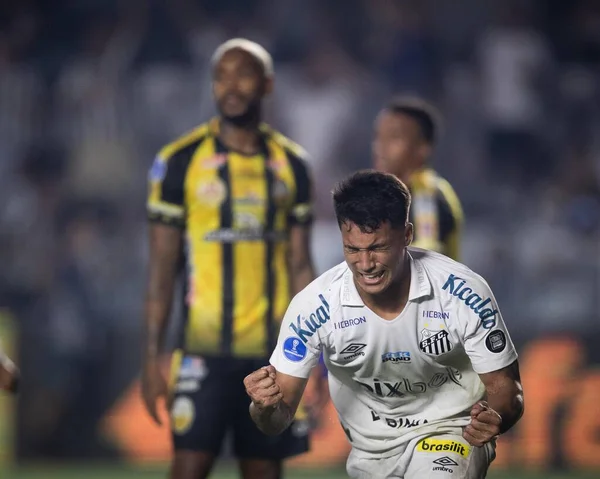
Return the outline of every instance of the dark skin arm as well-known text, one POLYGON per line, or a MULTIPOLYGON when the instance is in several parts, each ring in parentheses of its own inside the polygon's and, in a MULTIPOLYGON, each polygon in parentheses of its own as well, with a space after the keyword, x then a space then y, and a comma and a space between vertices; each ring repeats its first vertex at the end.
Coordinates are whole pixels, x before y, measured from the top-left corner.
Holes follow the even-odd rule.
POLYGON ((487 401, 481 401, 474 405, 471 411, 471 423, 465 427, 463 436, 474 446, 480 446, 488 442, 499 434, 504 433, 514 426, 522 416, 524 411, 524 402, 523 389, 521 385, 518 360, 507 367, 496 371, 479 375, 486 389, 487 401))
POLYGON ((289 263, 291 282, 291 294, 294 296, 305 288, 315 278, 315 274, 310 249, 311 225, 293 225, 290 230, 290 248, 289 263))
MULTIPOLYGON (((290 235, 290 267, 292 296, 303 290, 306 286, 312 282, 315 277, 315 273, 311 255, 310 243, 311 231, 311 225, 295 225, 291 228, 290 235)), ((311 398, 310 403, 306 400, 305 405, 310 408, 311 414, 318 414, 325 406, 328 400, 327 378, 323 375, 320 367, 313 368, 312 380, 315 387, 313 396, 311 398)))
POLYGON ((159 356, 172 304, 178 265, 181 253, 182 235, 182 229, 157 223, 152 223, 149 230, 150 252, 149 270, 145 306, 145 330, 142 387, 142 393, 145 405, 149 413, 157 424, 161 424, 157 411, 156 401, 160 396, 167 397, 167 383, 160 370, 159 356))
POLYGON ((0 389, 8 391, 16 394, 18 388, 19 372, 17 368, 11 360, 0 351, 0 389))
POLYGON ((273 366, 269 365, 252 373, 245 378, 244 383, 246 390, 252 401, 250 408, 250 415, 257 426, 265 435, 279 435, 289 427, 293 420, 308 380, 304 378, 298 378, 277 372, 273 366))

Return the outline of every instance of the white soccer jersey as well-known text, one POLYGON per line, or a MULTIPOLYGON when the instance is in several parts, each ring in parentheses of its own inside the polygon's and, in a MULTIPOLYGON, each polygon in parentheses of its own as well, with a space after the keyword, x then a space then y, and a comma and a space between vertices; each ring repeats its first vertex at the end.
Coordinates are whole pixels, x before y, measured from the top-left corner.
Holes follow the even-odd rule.
POLYGON ((467 267, 440 254, 410 247, 411 281, 408 301, 402 313, 393 320, 384 320, 365 306, 356 289, 350 269, 343 263, 329 270, 310 284, 292 300, 281 327, 278 343, 271 357, 271 363, 278 372, 307 379, 322 350, 329 373, 329 384, 331 396, 349 440, 356 449, 371 453, 385 454, 416 437, 442 431, 449 426, 468 425, 471 406, 484 395, 485 389, 478 375, 506 367, 518 358, 493 295, 486 281, 467 267))

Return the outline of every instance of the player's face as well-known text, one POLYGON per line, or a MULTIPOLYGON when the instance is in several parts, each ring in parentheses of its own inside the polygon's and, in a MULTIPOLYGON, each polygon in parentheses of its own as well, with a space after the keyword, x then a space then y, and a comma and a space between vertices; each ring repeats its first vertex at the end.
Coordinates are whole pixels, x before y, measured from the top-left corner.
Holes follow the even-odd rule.
POLYGON ((215 67, 213 79, 213 91, 219 112, 226 120, 239 121, 255 114, 260 110, 260 104, 263 98, 271 90, 271 81, 265 78, 262 68, 256 59, 248 53, 239 49, 232 49, 224 54, 215 67))
POLYGON ((419 127, 416 121, 408 116, 383 110, 379 115, 375 123, 374 139, 372 145, 372 150, 374 166, 377 170, 393 174, 404 181, 408 180, 407 176, 424 162, 428 146, 423 140, 419 127))
POLYGON ((402 277, 405 254, 405 249, 410 243, 412 239, 412 226, 409 222, 406 228, 400 229, 393 229, 389 223, 382 224, 380 228, 370 233, 362 232, 359 227, 352 223, 343 223, 341 229, 345 259, 353 273, 357 287, 369 295, 377 295, 383 293, 398 279, 402 277))

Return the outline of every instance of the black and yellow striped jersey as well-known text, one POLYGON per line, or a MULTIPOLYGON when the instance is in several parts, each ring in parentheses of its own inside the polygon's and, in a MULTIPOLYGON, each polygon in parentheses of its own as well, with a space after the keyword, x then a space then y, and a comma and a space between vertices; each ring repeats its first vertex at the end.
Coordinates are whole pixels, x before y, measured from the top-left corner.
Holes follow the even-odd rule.
POLYGON ((426 168, 416 172, 412 175, 408 186, 411 192, 412 198, 410 213, 410 220, 414 225, 414 234, 413 245, 419 247, 436 251, 459 261, 460 249, 460 238, 463 222, 463 214, 461 204, 452 186, 432 169, 426 168))
POLYGON ((185 321, 183 325, 181 346, 185 352, 206 355, 247 357, 266 357, 275 345, 280 322, 289 303, 291 293, 288 266, 288 234, 292 224, 308 224, 312 220, 311 201, 311 184, 303 150, 297 145, 265 124, 260 127, 262 148, 259 154, 249 156, 227 149, 218 139, 220 120, 216 118, 163 147, 156 158, 149 175, 149 194, 147 206, 149 219, 184 229, 186 274, 185 321))

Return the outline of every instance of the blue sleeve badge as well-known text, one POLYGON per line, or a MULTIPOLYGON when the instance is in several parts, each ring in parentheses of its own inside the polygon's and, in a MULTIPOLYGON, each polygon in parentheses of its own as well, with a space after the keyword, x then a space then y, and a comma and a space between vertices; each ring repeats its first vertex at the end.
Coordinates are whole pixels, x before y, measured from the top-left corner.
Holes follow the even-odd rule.
POLYGON ((165 177, 167 172, 167 165, 165 161, 161 158, 157 156, 154 161, 149 173, 149 179, 152 181, 158 182, 162 181, 165 177))
POLYGON ((294 362, 298 362, 302 361, 306 357, 307 351, 307 347, 300 339, 296 337, 291 336, 286 338, 283 344, 283 352, 285 357, 290 361, 294 362))

